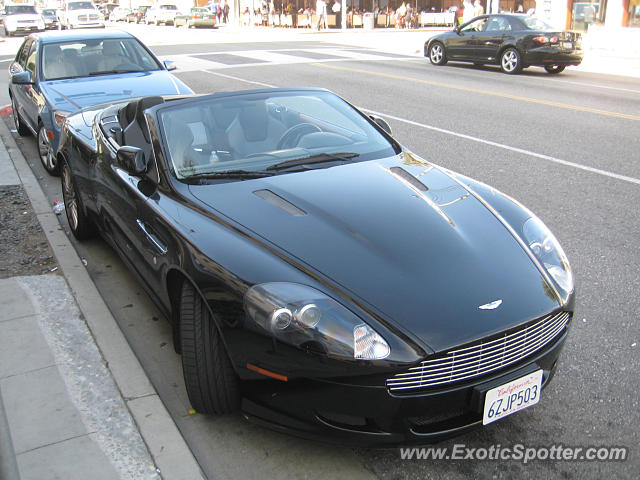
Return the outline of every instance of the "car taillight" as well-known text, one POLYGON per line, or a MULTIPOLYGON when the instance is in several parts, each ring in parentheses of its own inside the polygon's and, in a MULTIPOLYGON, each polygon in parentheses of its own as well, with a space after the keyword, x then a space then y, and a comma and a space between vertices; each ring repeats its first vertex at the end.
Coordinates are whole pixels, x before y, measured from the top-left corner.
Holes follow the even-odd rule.
POLYGON ((533 37, 533 41, 541 44, 552 43, 557 43, 559 39, 555 36, 550 37, 544 36, 533 37))

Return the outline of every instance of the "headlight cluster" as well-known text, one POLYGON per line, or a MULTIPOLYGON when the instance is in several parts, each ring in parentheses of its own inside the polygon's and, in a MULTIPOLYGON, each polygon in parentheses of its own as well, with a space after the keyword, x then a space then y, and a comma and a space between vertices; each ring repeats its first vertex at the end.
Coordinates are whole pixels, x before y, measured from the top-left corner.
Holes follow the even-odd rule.
POLYGON ((379 360, 388 357, 391 352, 389 345, 381 335, 346 308, 325 294, 305 285, 286 283, 265 283, 250 288, 246 294, 244 302, 247 314, 256 324, 279 340, 302 349, 341 359, 379 360))
POLYGON ((549 274, 564 293, 566 298, 574 289, 574 281, 572 271, 565 253, 557 240, 551 232, 538 217, 531 217, 524 223, 523 230, 523 234, 526 241, 533 253, 543 265, 549 274))

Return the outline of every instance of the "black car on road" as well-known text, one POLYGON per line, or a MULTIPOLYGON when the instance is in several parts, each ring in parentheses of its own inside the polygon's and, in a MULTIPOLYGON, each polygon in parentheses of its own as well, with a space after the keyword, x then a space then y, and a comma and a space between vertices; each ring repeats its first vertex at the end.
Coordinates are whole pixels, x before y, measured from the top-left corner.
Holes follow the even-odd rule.
POLYGON ((559 243, 539 218, 514 200, 481 183, 442 168, 409 152, 391 137, 389 125, 379 117, 369 117, 327 90, 289 88, 232 92, 174 98, 148 97, 89 107, 66 118, 58 154, 67 219, 74 235, 82 240, 99 231, 132 270, 173 325, 175 347, 181 353, 186 389, 193 408, 200 413, 224 413, 239 409, 252 421, 298 435, 347 444, 382 445, 430 442, 490 423, 537 403, 556 369, 575 307, 572 271, 559 243))
POLYGON ((431 37, 424 45, 424 55, 435 65, 443 65, 450 61, 471 62, 477 65, 492 64, 499 65, 505 73, 516 74, 530 66, 543 66, 548 73, 555 74, 562 72, 566 66, 579 65, 583 58, 581 33, 557 30, 535 17, 518 14, 492 14, 479 16, 464 24, 456 27, 451 31, 431 37))

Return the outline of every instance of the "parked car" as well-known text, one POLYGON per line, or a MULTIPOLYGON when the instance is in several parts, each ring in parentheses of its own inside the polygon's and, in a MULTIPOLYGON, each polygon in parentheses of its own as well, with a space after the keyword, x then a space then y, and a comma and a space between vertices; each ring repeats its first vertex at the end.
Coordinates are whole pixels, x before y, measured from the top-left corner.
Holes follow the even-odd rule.
POLYGON ((45 30, 45 23, 41 15, 35 9, 34 5, 11 4, 7 4, 4 10, 4 32, 7 37, 20 33, 26 33, 36 31, 41 31, 45 30))
POLYGON ((45 29, 56 29, 56 30, 60 28, 60 24, 58 18, 57 10, 53 8, 46 8, 42 9, 40 13, 44 21, 45 25, 45 29))
POLYGON ((190 89, 167 71, 173 67, 167 61, 163 65, 145 45, 129 33, 114 30, 89 32, 50 32, 30 35, 25 39, 9 69, 10 80, 9 89, 16 129, 21 136, 33 133, 37 136, 39 152, 42 163, 49 173, 56 174, 58 170, 55 158, 63 118, 71 112, 89 105, 126 98, 151 94, 178 94, 191 93, 190 89))
POLYGON ((217 19, 208 9, 200 7, 194 7, 187 13, 183 14, 179 14, 175 16, 174 24, 176 27, 185 26, 188 28, 195 27, 215 27, 217 19))
POLYGON ((158 25, 162 23, 166 25, 170 24, 174 24, 175 17, 178 13, 177 5, 173 4, 157 4, 147 9, 145 16, 145 23, 149 24, 154 23, 158 25))
POLYGON ((388 124, 381 118, 367 116, 337 96, 323 89, 284 88, 221 93, 177 98, 149 97, 89 108, 66 117, 58 161, 61 166, 64 202, 71 231, 79 240, 100 232, 132 270, 173 325, 175 347, 181 352, 186 389, 193 408, 200 413, 225 413, 241 408, 246 418, 296 435, 362 445, 432 442, 494 421, 536 403, 555 371, 574 311, 574 283, 568 260, 556 239, 540 219, 516 201, 483 184, 419 158, 392 138, 388 124))
POLYGON ((59 18, 62 29, 83 28, 89 28, 93 27, 104 28, 105 24, 105 17, 95 6, 91 1, 83 0, 72 0, 65 3, 63 8, 59 9, 59 18))
POLYGON ((450 61, 472 62, 477 65, 488 64, 499 64, 503 72, 515 75, 530 66, 543 66, 548 73, 555 74, 562 72, 566 66, 579 65, 583 58, 581 33, 557 30, 541 20, 531 16, 515 14, 496 14, 479 16, 464 24, 456 27, 451 31, 433 36, 424 44, 424 54, 435 65, 443 65, 450 61))
POLYGON ((122 21, 126 21, 127 17, 131 10, 125 7, 117 7, 112 10, 112 11, 109 17, 109 20, 115 22, 122 21))

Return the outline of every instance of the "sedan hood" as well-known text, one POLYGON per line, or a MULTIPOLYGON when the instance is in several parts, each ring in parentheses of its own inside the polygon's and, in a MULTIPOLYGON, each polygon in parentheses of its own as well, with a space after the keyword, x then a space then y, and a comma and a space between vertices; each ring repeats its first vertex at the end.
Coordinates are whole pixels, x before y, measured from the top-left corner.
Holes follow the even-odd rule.
POLYGON ((115 101, 125 98, 156 95, 169 95, 187 93, 192 93, 187 87, 165 70, 145 72, 104 75, 99 75, 91 77, 49 81, 43 82, 41 87, 48 100, 53 104, 54 109, 72 112, 87 106, 115 101))
POLYGON ((559 306, 536 266, 510 232, 486 206, 445 172, 407 153, 396 157, 292 174, 224 184, 190 187, 193 194, 203 202, 241 224, 327 277, 350 297, 375 310, 392 325, 437 352, 482 338, 540 316, 559 306), (502 300, 496 309, 487 309, 487 304, 502 300))

